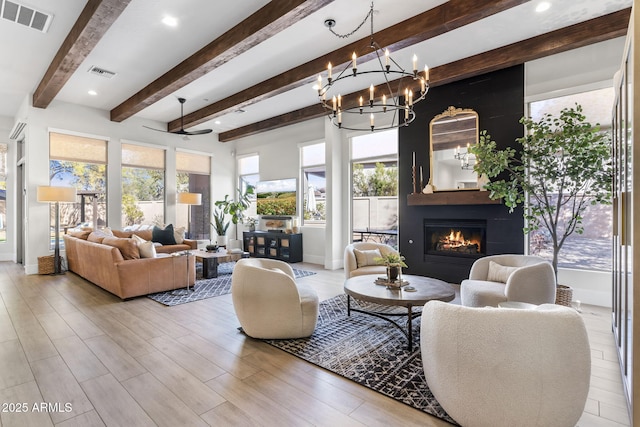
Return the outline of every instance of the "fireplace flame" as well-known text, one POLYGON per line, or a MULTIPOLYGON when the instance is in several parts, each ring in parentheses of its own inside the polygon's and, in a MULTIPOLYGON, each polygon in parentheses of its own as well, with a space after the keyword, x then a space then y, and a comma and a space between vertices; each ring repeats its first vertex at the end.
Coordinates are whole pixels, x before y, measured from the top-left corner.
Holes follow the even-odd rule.
POLYGON ((469 240, 465 238, 461 231, 455 231, 451 229, 449 234, 442 237, 440 241, 440 246, 442 250, 450 250, 468 246, 475 245, 479 248, 480 242, 474 241, 469 240))

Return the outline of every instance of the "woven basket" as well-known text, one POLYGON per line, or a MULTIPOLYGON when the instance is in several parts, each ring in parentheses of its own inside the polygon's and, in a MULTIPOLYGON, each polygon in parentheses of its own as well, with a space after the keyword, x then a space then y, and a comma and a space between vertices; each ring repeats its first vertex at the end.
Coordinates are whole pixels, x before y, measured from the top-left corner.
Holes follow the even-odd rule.
POLYGON ((38 274, 44 275, 47 274, 53 274, 55 271, 54 255, 38 257, 38 274))
POLYGON ((572 307, 572 302, 573 290, 571 287, 564 285, 557 285, 556 294, 556 304, 565 306, 572 307))

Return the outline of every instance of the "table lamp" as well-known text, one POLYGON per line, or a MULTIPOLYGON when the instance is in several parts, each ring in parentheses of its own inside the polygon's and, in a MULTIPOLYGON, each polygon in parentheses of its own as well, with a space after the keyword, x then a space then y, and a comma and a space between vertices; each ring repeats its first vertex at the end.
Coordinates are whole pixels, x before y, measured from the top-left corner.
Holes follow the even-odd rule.
POLYGON ((54 267, 54 274, 64 274, 61 268, 61 264, 59 242, 59 202, 75 202, 77 193, 76 188, 68 187, 44 186, 38 186, 37 191, 37 202, 55 203, 55 234, 54 267))

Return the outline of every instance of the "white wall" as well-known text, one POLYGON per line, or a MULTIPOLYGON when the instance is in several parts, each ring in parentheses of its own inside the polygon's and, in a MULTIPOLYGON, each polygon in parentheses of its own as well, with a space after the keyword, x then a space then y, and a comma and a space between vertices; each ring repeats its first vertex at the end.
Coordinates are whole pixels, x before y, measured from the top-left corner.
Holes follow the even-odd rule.
POLYGON ((142 124, 158 128, 162 128, 163 124, 134 118, 129 119, 122 123, 110 122, 108 112, 55 101, 46 109, 32 108, 27 97, 18 117, 26 118, 25 145, 27 188, 26 236, 25 247, 25 269, 28 274, 37 273, 37 257, 49 254, 48 240, 49 220, 48 204, 38 203, 36 199, 36 188, 40 185, 49 185, 49 130, 66 131, 108 139, 108 180, 107 185, 108 201, 108 225, 117 229, 121 228, 120 202, 121 198, 121 166, 120 155, 122 142, 134 142, 164 146, 167 147, 165 187, 166 196, 165 223, 174 223, 176 218, 175 209, 175 148, 179 147, 212 154, 212 198, 216 200, 234 192, 233 179, 236 167, 231 155, 235 144, 220 144, 215 135, 192 137, 190 141, 185 141, 179 136, 156 132, 143 128, 142 124))

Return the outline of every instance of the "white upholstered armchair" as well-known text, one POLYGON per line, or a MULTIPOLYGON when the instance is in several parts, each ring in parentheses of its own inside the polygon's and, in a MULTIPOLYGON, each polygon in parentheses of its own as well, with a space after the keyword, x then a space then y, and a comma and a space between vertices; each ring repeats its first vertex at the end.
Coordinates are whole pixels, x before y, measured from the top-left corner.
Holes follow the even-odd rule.
POLYGON ((345 247, 344 258, 344 264, 345 278, 347 279, 355 276, 369 274, 378 274, 382 275, 386 274, 386 267, 374 261, 374 258, 391 252, 398 253, 395 249, 388 245, 374 242, 355 242, 345 247))
POLYGON ((571 308, 550 304, 540 305, 534 309, 472 308, 430 300, 424 307, 421 320, 421 353, 427 384, 436 399, 452 418, 464 427, 541 426, 574 427, 582 415, 589 390, 591 361, 588 337, 581 315, 571 308))
POLYGON ((277 260, 254 258, 240 259, 235 265, 232 275, 232 295, 233 305, 243 331, 248 335, 254 338, 269 339, 279 339, 308 337, 314 332, 318 316, 318 296, 313 288, 296 282, 293 270, 289 264, 277 260))
POLYGON ((516 301, 534 304, 555 303, 556 281, 553 267, 548 261, 536 256, 507 254, 487 256, 476 260, 472 266, 468 279, 461 282, 461 305, 474 307, 495 306, 504 301, 516 301))

